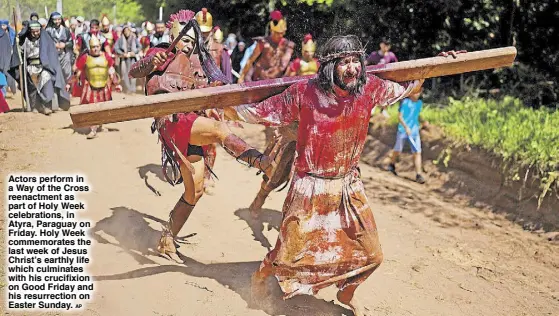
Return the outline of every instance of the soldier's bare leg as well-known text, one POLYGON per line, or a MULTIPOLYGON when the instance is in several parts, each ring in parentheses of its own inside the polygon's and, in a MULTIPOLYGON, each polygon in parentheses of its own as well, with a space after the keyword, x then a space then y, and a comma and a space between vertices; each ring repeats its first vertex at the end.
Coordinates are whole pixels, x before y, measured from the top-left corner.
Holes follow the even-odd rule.
POLYGON ((203 194, 204 172, 205 167, 204 162, 201 156, 192 155, 187 157, 188 165, 180 160, 180 170, 183 181, 185 191, 171 212, 167 226, 162 235, 158 247, 158 251, 168 258, 181 263, 182 261, 178 256, 176 252, 175 239, 191 214, 196 204, 203 194))
POLYGON ((216 143, 221 144, 226 151, 237 159, 247 163, 251 166, 259 169, 270 176, 273 168, 273 160, 258 151, 233 133, 225 122, 218 121, 204 117, 199 117, 194 122, 191 132, 190 144, 201 146, 216 143))

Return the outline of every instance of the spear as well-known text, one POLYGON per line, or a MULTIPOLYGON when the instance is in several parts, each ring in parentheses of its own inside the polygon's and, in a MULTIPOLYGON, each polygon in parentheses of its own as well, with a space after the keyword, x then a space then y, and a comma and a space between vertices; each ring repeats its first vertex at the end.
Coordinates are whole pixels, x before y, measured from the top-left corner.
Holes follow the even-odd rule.
MULTIPOLYGON (((222 108, 244 104, 256 103, 283 91, 292 84, 311 79, 316 75, 291 77, 198 89, 181 92, 148 96, 138 99, 129 99, 82 105, 71 108, 70 115, 75 127, 83 127, 95 125, 163 116, 176 113, 197 111, 214 108, 222 108)), ((367 74, 398 82, 452 75, 476 71, 512 66, 518 50, 514 47, 500 48, 466 53, 451 57, 434 57, 367 67, 367 74)))

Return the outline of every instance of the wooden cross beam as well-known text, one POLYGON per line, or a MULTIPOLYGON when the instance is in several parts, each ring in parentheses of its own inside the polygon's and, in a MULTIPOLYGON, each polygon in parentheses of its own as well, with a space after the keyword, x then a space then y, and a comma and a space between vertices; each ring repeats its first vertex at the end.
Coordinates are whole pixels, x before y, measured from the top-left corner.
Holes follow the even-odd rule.
MULTIPOLYGON (((214 108, 219 108, 259 102, 269 97, 280 93, 292 84, 313 78, 315 74, 310 76, 290 77, 199 89, 167 94, 162 94, 143 97, 75 106, 70 109, 70 114, 74 127, 84 127, 102 124, 165 116, 170 114, 196 111, 214 108)), ((452 75, 476 71, 512 66, 518 52, 514 46, 459 54, 455 58, 451 56, 445 57, 436 57, 372 66, 367 67, 367 74, 373 74, 381 78, 398 82, 452 75)))

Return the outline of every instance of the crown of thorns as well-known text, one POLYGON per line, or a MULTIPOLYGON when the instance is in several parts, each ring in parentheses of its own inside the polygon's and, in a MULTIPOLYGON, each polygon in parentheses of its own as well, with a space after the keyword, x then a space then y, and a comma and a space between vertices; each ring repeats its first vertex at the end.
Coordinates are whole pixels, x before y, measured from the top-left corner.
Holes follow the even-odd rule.
POLYGON ((360 55, 364 56, 365 54, 365 50, 352 50, 350 51, 345 51, 336 53, 332 53, 324 56, 319 57, 319 63, 323 63, 328 62, 332 60, 340 58, 344 58, 351 55, 360 55))

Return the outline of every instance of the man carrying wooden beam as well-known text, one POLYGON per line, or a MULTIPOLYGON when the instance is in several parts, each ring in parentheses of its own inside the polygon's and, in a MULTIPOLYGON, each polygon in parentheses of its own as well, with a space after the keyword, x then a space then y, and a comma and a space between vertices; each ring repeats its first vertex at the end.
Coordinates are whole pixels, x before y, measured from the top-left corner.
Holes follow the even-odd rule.
POLYGON ((338 288, 338 300, 352 309, 357 316, 368 315, 366 309, 354 298, 354 292, 381 264, 383 257, 374 217, 367 200, 358 165, 368 131, 368 124, 372 107, 393 104, 420 89, 424 80, 418 80, 401 84, 366 74, 364 49, 356 36, 338 36, 331 38, 322 48, 318 78, 294 84, 282 93, 255 104, 226 108, 226 116, 250 123, 261 124, 268 126, 286 126, 298 120, 297 153, 292 181, 283 209, 283 219, 275 248, 268 253, 257 272, 252 276, 253 296, 255 302, 260 302, 267 291, 264 280, 273 274, 278 280, 286 299, 301 294, 314 295, 321 289, 335 284, 338 288))
POLYGON ((512 66, 517 53, 516 47, 508 47, 460 54, 450 53, 451 57, 435 57, 368 67, 365 76, 363 48, 355 37, 335 37, 322 47, 320 68, 318 76, 284 78, 239 85, 213 87, 158 96, 149 96, 141 100, 129 100, 75 107, 69 111, 76 127, 132 120, 187 111, 198 111, 213 108, 239 107, 226 109, 226 117, 276 126, 299 120, 298 156, 294 166, 294 175, 283 210, 283 221, 276 246, 266 257, 258 270, 253 276, 253 295, 265 294, 264 279, 273 273, 279 281, 286 298, 301 294, 315 294, 321 289, 333 284, 339 286, 338 299, 353 309, 358 316, 367 315, 369 311, 354 298, 355 289, 376 269, 383 259, 373 215, 367 201, 359 174, 358 163, 367 133, 370 112, 373 107, 394 103, 417 90, 424 79, 496 68, 512 66), (395 82, 418 81, 402 85, 395 82))
MULTIPOLYGON (((267 174, 271 174, 272 163, 262 154, 232 133, 227 124, 209 117, 219 118, 214 110, 205 110, 157 117, 152 127, 152 132, 158 130, 162 146, 162 162, 163 172, 169 183, 173 185, 183 182, 185 191, 171 212, 168 224, 164 229, 158 247, 159 254, 182 263, 176 252, 175 239, 204 192, 205 169, 210 167, 211 155, 216 153, 207 147, 219 142, 227 152, 239 160, 243 161, 267 174), (168 164, 173 174, 169 177, 167 171, 168 164)), ((132 66, 129 75, 136 78, 146 77, 146 95, 163 94, 220 85, 229 83, 228 79, 219 69, 205 46, 201 31, 194 17, 194 11, 182 10, 171 16, 167 26, 171 31, 172 44, 162 43, 149 50, 144 58, 132 66)))

